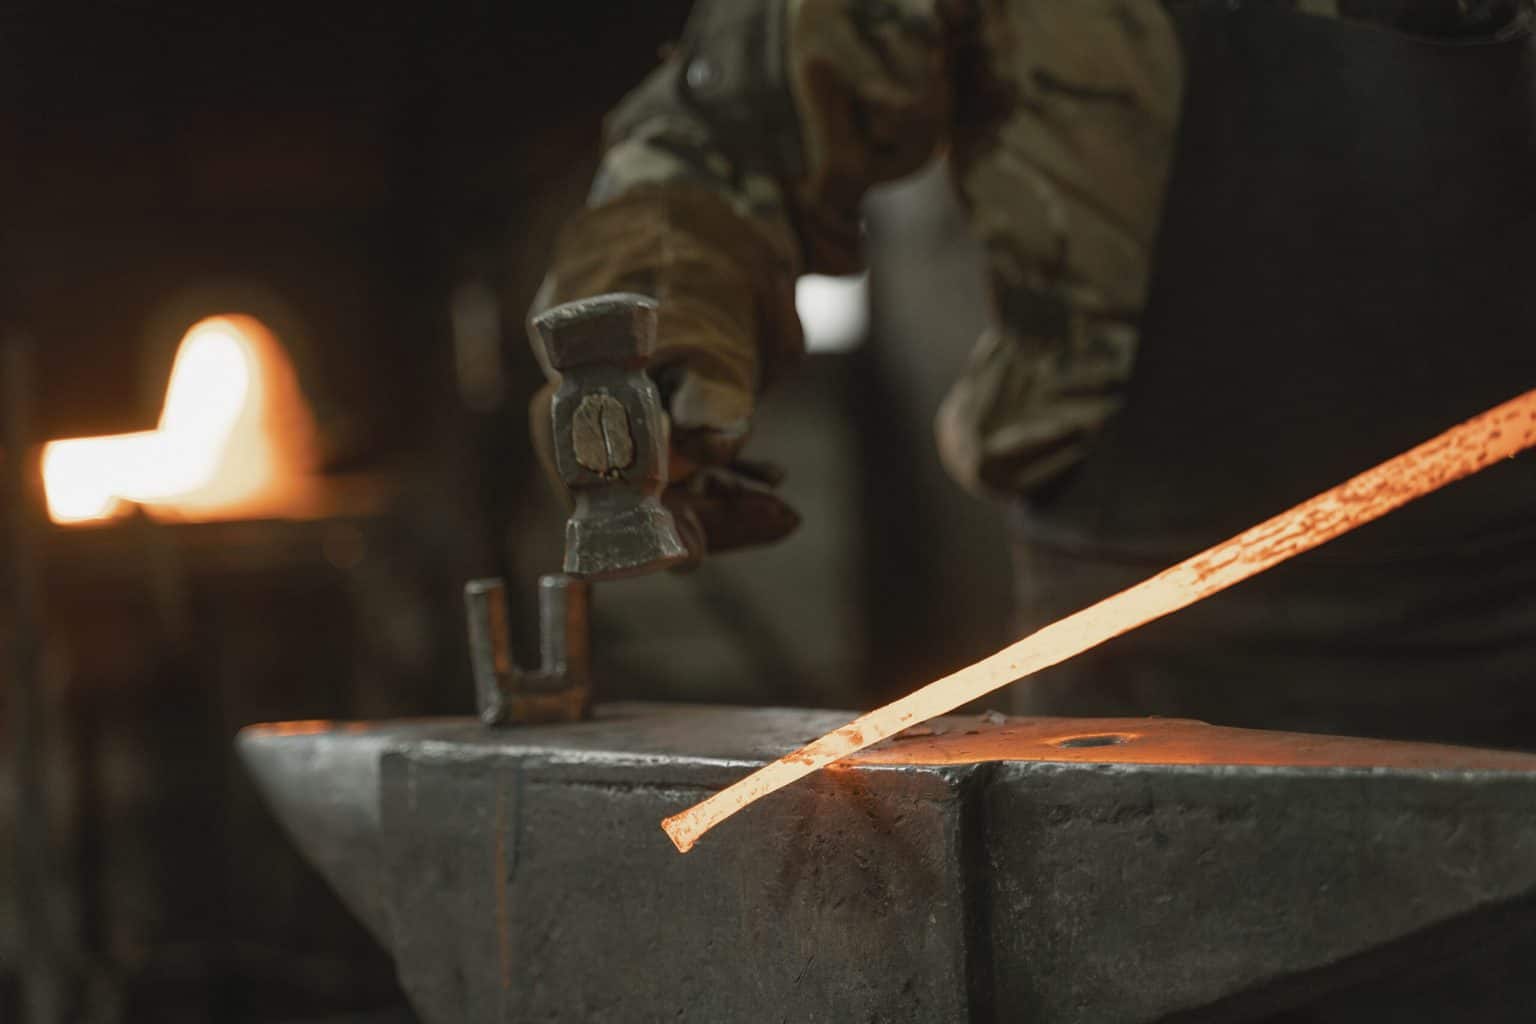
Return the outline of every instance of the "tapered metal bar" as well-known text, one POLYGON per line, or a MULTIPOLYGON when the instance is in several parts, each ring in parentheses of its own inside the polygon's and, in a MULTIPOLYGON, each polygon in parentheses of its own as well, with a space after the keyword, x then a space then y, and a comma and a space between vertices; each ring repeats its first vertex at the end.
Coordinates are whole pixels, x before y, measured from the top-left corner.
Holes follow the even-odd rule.
POLYGON ((480 716, 487 724, 496 724, 504 718, 503 682, 517 671, 510 644, 509 618, 507 613, 505 583, 499 579, 472 580, 464 587, 471 662, 480 716))
POLYGON ((590 680, 590 584, 562 575, 545 575, 539 580, 539 604, 541 620, 541 674, 564 684, 586 688, 590 680))

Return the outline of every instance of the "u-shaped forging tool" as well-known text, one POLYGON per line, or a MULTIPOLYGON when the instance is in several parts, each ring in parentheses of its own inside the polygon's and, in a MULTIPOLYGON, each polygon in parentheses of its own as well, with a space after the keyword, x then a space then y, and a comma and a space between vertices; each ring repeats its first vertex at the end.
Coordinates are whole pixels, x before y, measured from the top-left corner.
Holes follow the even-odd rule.
POLYGON ((472 665, 481 720, 490 725, 530 724, 579 720, 587 715, 591 704, 590 633, 590 585, 565 575, 551 574, 539 579, 539 607, 540 663, 536 669, 525 669, 518 665, 512 648, 505 582, 497 578, 474 580, 466 584, 465 597, 472 665))

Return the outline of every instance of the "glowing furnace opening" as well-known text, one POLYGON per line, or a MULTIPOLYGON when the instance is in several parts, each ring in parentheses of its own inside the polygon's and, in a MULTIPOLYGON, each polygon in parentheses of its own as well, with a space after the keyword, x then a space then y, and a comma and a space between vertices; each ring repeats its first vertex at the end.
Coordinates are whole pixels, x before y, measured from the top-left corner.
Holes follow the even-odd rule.
POLYGON ((305 517, 309 495, 307 470, 314 464, 315 426, 285 349, 259 321, 247 316, 225 315, 202 320, 186 331, 174 359, 159 423, 153 430, 108 436, 57 440, 44 446, 42 468, 50 519, 66 524, 99 522, 121 517, 138 505, 157 520, 202 521, 274 517, 305 517))

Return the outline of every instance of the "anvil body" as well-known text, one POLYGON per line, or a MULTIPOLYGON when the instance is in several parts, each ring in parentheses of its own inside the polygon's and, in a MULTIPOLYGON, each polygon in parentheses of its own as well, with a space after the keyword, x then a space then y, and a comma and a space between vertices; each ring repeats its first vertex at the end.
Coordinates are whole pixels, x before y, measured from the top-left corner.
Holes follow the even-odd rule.
POLYGON ((766 799, 715 831, 687 857, 675 853, 657 823, 755 767, 848 720, 842 712, 630 704, 606 706, 592 722, 494 731, 466 718, 371 724, 289 723, 246 729, 240 750, 286 828, 395 957, 406 992, 428 1024, 526 1021, 925 1021, 1135 1022, 1171 1019, 1248 1021, 1307 1006, 1299 1020, 1525 1020, 1531 1002, 1520 945, 1536 922, 1536 755, 1226 729, 1180 720, 944 719, 766 799))

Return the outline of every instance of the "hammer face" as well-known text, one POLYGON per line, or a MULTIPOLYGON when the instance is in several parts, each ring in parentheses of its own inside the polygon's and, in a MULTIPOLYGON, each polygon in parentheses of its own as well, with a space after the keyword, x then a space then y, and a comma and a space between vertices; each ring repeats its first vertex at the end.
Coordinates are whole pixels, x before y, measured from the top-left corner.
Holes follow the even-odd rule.
POLYGON ((679 536, 672 514, 653 496, 641 496, 621 491, 598 498, 594 496, 578 496, 576 510, 567 522, 563 571, 570 576, 585 580, 612 579, 644 574, 682 563, 688 558, 688 550, 679 536))

